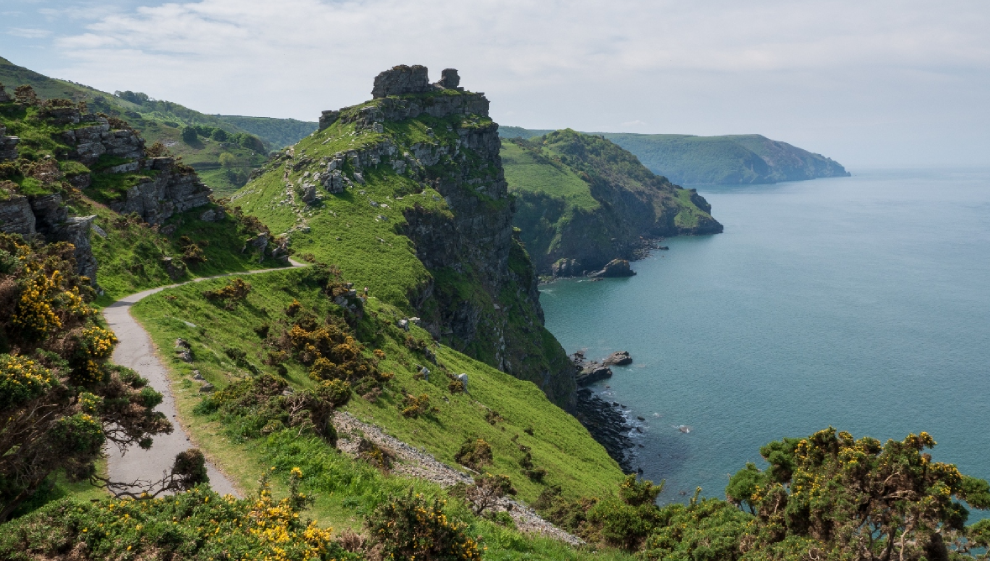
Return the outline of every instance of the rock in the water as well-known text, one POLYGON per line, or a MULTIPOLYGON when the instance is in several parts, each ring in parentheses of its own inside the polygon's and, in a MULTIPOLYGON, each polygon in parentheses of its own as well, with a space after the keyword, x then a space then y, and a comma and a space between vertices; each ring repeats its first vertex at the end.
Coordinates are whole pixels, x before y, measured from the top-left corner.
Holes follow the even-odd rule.
POLYGON ((636 273, 631 269, 629 261, 624 259, 613 259, 601 270, 590 274, 591 277, 626 277, 635 275, 636 273))
POLYGON ((605 379, 611 378, 613 374, 612 370, 606 366, 592 362, 579 373, 576 378, 577 385, 583 387, 605 379))
POLYGON ((618 351, 613 353, 603 361, 603 365, 610 366, 614 365, 619 366, 623 366, 631 364, 633 361, 630 355, 627 351, 618 351))

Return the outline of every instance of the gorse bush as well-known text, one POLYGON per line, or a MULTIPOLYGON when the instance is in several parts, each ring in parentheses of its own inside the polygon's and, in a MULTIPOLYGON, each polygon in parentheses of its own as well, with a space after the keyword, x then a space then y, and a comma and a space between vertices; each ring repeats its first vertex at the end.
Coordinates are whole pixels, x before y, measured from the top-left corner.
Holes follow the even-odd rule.
POLYGON ((336 432, 331 421, 334 409, 347 403, 350 397, 350 386, 344 381, 326 381, 312 389, 289 392, 287 382, 266 374, 255 378, 234 383, 207 397, 197 407, 197 412, 204 414, 218 412, 230 420, 238 418, 242 438, 253 438, 287 428, 295 428, 300 435, 310 433, 320 435, 332 445, 336 443, 336 432))
POLYGON ((446 502, 436 498, 430 499, 411 492, 407 495, 395 498, 383 504, 368 517, 366 525, 370 543, 377 546, 382 558, 395 560, 416 559, 427 561, 447 561, 478 560, 482 559, 480 545, 466 534, 466 524, 448 518, 444 508, 446 502))
POLYGON ((475 470, 479 470, 485 466, 491 464, 493 460, 492 450, 490 444, 481 438, 469 439, 463 443, 459 451, 455 456, 455 460, 459 463, 475 470))
POLYGON ((0 523, 8 518, 41 487, 44 481, 58 469, 64 470, 71 480, 87 479, 95 474, 94 462, 102 457, 104 445, 150 447, 152 435, 170 432, 172 427, 162 414, 152 411, 163 399, 132 371, 106 363, 117 341, 113 333, 98 323, 99 315, 86 301, 93 295, 86 278, 74 274, 73 247, 67 243, 38 246, 27 244, 20 237, 0 234, 0 263, 5 264, 0 275, 0 451, 0 523))
POLYGON ((150 500, 116 499, 80 505, 69 500, 58 501, 15 523, 0 538, 0 557, 14 561, 26 561, 48 556, 61 558, 69 552, 81 559, 169 559, 202 560, 237 559, 276 561, 361 559, 359 555, 348 553, 332 539, 332 530, 301 519, 300 514, 310 500, 297 489, 302 472, 296 469, 290 474, 289 497, 279 500, 274 499, 266 477, 256 497, 240 500, 230 496, 221 496, 205 487, 200 487, 172 496, 150 500))

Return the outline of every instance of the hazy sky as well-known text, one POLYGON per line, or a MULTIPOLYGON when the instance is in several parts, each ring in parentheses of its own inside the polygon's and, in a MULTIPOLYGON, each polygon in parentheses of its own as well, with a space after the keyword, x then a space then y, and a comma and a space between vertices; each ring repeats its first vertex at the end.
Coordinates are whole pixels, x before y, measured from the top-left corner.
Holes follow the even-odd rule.
POLYGON ((168 2, 145 0, 0 0, 0 55, 44 74, 80 82, 108 91, 131 89, 210 113, 290 117, 315 121, 322 110, 355 104, 369 98, 374 75, 395 64, 425 64, 435 80, 445 66, 459 68, 463 87, 488 94, 494 119, 505 125, 602 131, 703 134, 760 133, 834 158, 850 167, 947 165, 990 166, 990 0, 895 1, 843 0, 607 0, 207 0, 168 2))

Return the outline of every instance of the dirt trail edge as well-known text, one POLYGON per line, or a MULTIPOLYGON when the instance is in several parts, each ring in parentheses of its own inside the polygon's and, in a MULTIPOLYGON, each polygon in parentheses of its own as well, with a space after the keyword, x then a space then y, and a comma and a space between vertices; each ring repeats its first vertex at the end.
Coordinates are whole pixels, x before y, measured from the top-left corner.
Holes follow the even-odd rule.
MULTIPOLYGON (((131 307, 146 297, 164 290, 192 283, 225 277, 256 274, 287 270, 289 268, 278 268, 238 272, 194 279, 187 282, 149 289, 120 299, 103 310, 103 314, 110 328, 119 340, 111 360, 116 364, 130 368, 149 381, 150 386, 163 395, 163 401, 155 410, 161 412, 172 422, 174 430, 171 434, 154 437, 153 446, 148 450, 132 447, 123 453, 115 446, 107 447, 109 480, 119 482, 152 482, 160 480, 172 466, 176 455, 191 447, 189 435, 180 422, 168 376, 168 371, 156 355, 150 335, 130 314, 131 307)), ((207 465, 211 488, 219 493, 242 497, 236 486, 211 461, 207 465)), ((126 487, 112 487, 111 492, 133 490, 126 487)), ((306 266, 290 260, 292 267, 306 266)))

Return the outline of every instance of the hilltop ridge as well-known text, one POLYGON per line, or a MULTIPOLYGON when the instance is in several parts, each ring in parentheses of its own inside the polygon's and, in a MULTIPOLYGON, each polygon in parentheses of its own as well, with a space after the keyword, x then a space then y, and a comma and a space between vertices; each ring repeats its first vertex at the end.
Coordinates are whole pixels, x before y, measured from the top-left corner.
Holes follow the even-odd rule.
MULTIPOLYGON (((672 134, 596 133, 588 133, 608 139, 635 155, 648 169, 678 185, 742 184, 766 184, 784 181, 796 181, 830 177, 844 177, 850 175, 841 164, 827 157, 801 149, 785 142, 773 140, 758 134, 743 135, 703 136, 672 134)), ((544 135, 553 131, 504 126, 500 132, 504 139, 517 138, 528 139, 544 135)))

